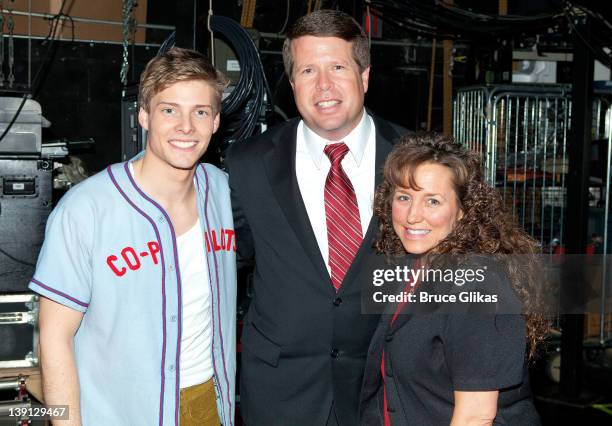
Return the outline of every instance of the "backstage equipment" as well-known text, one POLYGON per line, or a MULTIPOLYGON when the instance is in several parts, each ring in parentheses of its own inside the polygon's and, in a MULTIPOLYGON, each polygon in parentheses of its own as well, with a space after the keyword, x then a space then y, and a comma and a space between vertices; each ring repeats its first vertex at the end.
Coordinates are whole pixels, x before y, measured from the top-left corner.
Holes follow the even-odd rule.
POLYGON ((120 72, 120 80, 123 85, 127 85, 129 66, 129 45, 134 42, 134 37, 136 30, 136 20, 134 14, 134 10, 137 5, 136 0, 123 0, 122 5, 122 11, 123 21, 122 19, 123 37, 122 46, 123 50, 122 57, 122 64, 120 72))
POLYGON ((121 146, 121 155, 122 161, 127 161, 144 149, 146 141, 146 131, 138 124, 138 85, 125 86, 122 91, 121 112, 121 129, 122 133, 121 146))
POLYGON ((67 191, 73 186, 86 179, 89 175, 84 162, 81 158, 75 155, 92 152, 95 142, 93 138, 88 139, 70 140, 63 139, 47 141, 42 144, 42 158, 50 160, 53 160, 53 190, 60 190, 67 191))
MULTIPOLYGON (((591 229, 591 244, 595 246, 593 252, 608 255, 612 253, 612 229, 610 225, 611 218, 610 216, 612 189, 612 90, 595 91, 593 115, 591 165, 591 175, 602 182, 599 188, 590 189, 593 193, 589 200, 591 214, 589 218, 589 229, 591 229)), ((600 291, 601 295, 599 319, 594 315, 587 316, 586 327, 586 337, 596 337, 599 331, 599 344, 603 346, 612 344, 612 314, 610 278, 611 277, 610 262, 605 259, 602 264, 600 291)))
POLYGON ((250 34, 235 21, 226 17, 215 15, 210 18, 211 30, 224 36, 229 42, 237 56, 240 73, 239 79, 234 89, 222 102, 222 118, 225 122, 220 134, 221 141, 220 150, 222 155, 231 143, 243 141, 255 134, 265 130, 269 111, 273 110, 271 94, 258 50, 250 34))
MULTIPOLYGON (((14 63, 14 32, 13 34, 14 26, 14 22, 12 13, 9 13, 7 25, 9 41, 9 67, 8 86, 10 89, 13 85, 14 81, 13 67, 14 63)), ((5 78, 3 71, 4 55, 4 12, 0 17, 0 82, 0 86, 4 86, 5 78)))
POLYGON ((25 97, 15 98, 0 97, 0 282, 0 292, 13 293, 25 291, 28 283, 33 274, 36 261, 43 240, 46 221, 52 209, 52 185, 53 159, 67 155, 67 150, 57 146, 43 146, 42 141, 42 126, 48 127, 50 123, 42 116, 41 108, 38 103, 25 97))
POLYGON ((75 156, 70 156, 68 159, 68 163, 54 163, 54 170, 56 173, 53 179, 53 190, 69 190, 72 186, 77 184, 86 179, 89 175, 83 160, 75 156))
POLYGON ((34 294, 5 294, 0 296, 0 342, 0 368, 36 367, 38 363, 38 330, 36 326, 38 318, 38 296, 34 294))
MULTIPOLYGON (((572 108, 571 87, 566 85, 516 85, 467 87, 458 90, 454 103, 454 135, 457 141, 482 154, 487 181, 499 188, 508 209, 523 228, 539 241, 545 254, 565 254, 564 224, 567 204, 568 145, 572 108)), ((610 226, 610 206, 612 170, 612 137, 610 124, 612 120, 612 92, 596 91, 593 101, 592 140, 594 149, 591 158, 590 189, 589 208, 589 233, 591 240, 586 254, 611 254, 612 230, 610 226)), ((612 342, 612 310, 610 304, 609 272, 607 262, 602 261, 601 279, 597 284, 601 303, 598 313, 587 313, 585 346, 609 346, 612 342)), ((560 326, 558 318, 555 325, 560 326)))
POLYGON ((0 144, 0 155, 40 155, 42 147, 42 128, 46 121, 43 117, 41 107, 39 103, 24 96, 23 98, 9 97, 0 97, 0 144))
MULTIPOLYGON (((218 69, 225 68, 225 72, 232 78, 232 86, 228 95, 224 94, 221 113, 222 117, 220 130, 213 137, 220 155, 224 157, 225 150, 231 143, 243 141, 254 135, 266 130, 270 112, 274 110, 272 103, 272 95, 266 77, 257 46, 253 39, 256 34, 248 32, 235 21, 224 16, 212 15, 210 19, 210 30, 214 32, 216 39, 221 41, 220 45, 225 46, 224 41, 227 41, 236 55, 234 59, 229 53, 218 69), (236 85, 233 83, 237 79, 236 85)), ((160 48, 158 56, 174 46, 176 36, 173 32, 164 42, 160 48)), ((227 48, 221 50, 227 52, 227 48)))
MULTIPOLYGON (((13 12, 11 8, 5 9, 2 2, 0 2, 0 90, 5 91, 19 91, 15 82, 15 51, 14 42, 15 36, 14 32, 15 24, 13 12), (7 50, 8 74, 5 79, 4 71, 5 43, 5 35, 7 39, 7 50), (6 28, 4 24, 6 20, 6 28)), ((30 76, 31 48, 29 45, 28 52, 28 89, 30 84, 30 76)))
POLYGON ((0 198, 0 292, 24 292, 33 274, 38 254, 43 241, 46 221, 52 209, 52 179, 53 163, 50 159, 8 159, 0 158, 0 179, 2 183, 0 198))
MULTIPOLYGON (((8 400, 0 400, 0 425, 6 425, 27 426, 48 425, 47 418, 40 414, 48 411, 42 404, 30 398, 31 390, 29 384, 32 378, 20 374, 14 377, 9 376, 0 378, 0 390, 4 395, 8 396, 7 391, 15 391, 15 398, 8 400)), ((40 391, 37 395, 32 395, 36 398, 40 398, 40 391)))

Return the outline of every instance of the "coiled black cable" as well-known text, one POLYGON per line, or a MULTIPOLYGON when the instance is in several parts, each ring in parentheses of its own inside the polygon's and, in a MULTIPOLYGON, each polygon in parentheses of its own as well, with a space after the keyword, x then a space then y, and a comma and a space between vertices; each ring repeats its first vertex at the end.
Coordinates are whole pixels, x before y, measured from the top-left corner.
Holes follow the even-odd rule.
POLYGON ((222 104, 222 115, 226 123, 221 149, 223 152, 229 144, 247 139, 254 134, 257 124, 266 116, 268 111, 272 110, 272 95, 265 74, 258 50, 249 33, 245 30, 235 21, 227 17, 214 15, 210 21, 211 29, 221 34, 229 41, 235 52, 240 64, 240 78, 234 89, 222 104))
MULTIPOLYGON (((254 135, 257 126, 268 113, 273 110, 272 95, 265 74, 258 50, 249 33, 235 21, 224 16, 214 15, 210 19, 211 30, 224 36, 231 45, 240 64, 240 77, 232 92, 222 101, 222 125, 218 139, 221 156, 231 143, 245 140, 254 135)), ((175 42, 175 35, 173 31, 163 43, 159 50, 157 55, 161 55, 172 47, 175 42)))

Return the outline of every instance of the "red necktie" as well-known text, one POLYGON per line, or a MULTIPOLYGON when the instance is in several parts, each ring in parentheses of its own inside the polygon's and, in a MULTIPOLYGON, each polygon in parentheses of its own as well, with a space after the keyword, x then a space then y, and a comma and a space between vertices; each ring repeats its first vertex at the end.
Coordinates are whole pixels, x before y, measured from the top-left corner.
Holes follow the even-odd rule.
POLYGON ((331 272, 331 280, 336 292, 340 289, 343 280, 362 242, 362 232, 358 206, 355 192, 353 186, 341 165, 341 161, 350 149, 344 143, 328 144, 323 151, 331 161, 331 167, 325 183, 325 191, 324 195, 329 254, 329 264, 331 272))

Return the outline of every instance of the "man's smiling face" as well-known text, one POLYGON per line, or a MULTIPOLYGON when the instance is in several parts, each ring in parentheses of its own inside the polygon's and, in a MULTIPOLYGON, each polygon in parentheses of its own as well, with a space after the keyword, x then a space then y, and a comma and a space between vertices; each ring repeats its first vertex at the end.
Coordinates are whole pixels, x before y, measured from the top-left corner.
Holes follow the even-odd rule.
POLYGON ((194 168, 208 147, 212 135, 217 129, 219 125, 219 113, 214 110, 214 89, 207 83, 200 80, 187 80, 175 83, 154 95, 150 102, 148 112, 141 108, 139 112, 139 122, 148 132, 146 153, 147 157, 157 162, 175 169, 189 170, 194 168))
POLYGON ((301 36, 291 41, 293 64, 291 82, 297 107, 305 123, 318 135, 329 140, 339 141, 358 125, 363 113, 364 97, 368 87, 369 67, 361 71, 353 56, 352 43, 336 37, 301 36))

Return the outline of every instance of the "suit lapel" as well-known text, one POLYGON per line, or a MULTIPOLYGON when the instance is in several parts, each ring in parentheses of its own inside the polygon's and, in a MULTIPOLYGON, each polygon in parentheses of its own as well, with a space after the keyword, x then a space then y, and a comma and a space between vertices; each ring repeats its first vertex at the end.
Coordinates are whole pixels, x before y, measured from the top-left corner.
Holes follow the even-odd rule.
MULTIPOLYGON (((333 292, 330 277, 328 272, 309 219, 299 188, 295 171, 296 139, 297 128, 299 120, 295 119, 271 141, 271 146, 263 155, 263 161, 270 184, 277 200, 289 223, 312 263, 318 271, 323 282, 330 282, 329 289, 333 292), (292 171, 288 175, 287 170, 292 171)), ((392 141, 400 135, 387 123, 374 117, 376 131, 375 188, 382 182, 382 171, 386 158, 393 146, 392 141)), ((344 289, 345 285, 353 280, 364 257, 371 252, 373 243, 377 233, 377 218, 372 217, 360 248, 345 277, 340 292, 344 289)))
POLYGON ((295 234, 302 245, 305 252, 319 273, 322 280, 330 283, 329 288, 333 289, 331 282, 314 233, 300 192, 295 170, 296 137, 297 127, 299 120, 295 120, 283 131, 278 133, 277 137, 271 141, 272 145, 268 151, 263 154, 263 160, 270 184, 277 200, 295 234), (292 173, 287 173, 288 169, 292 173))

